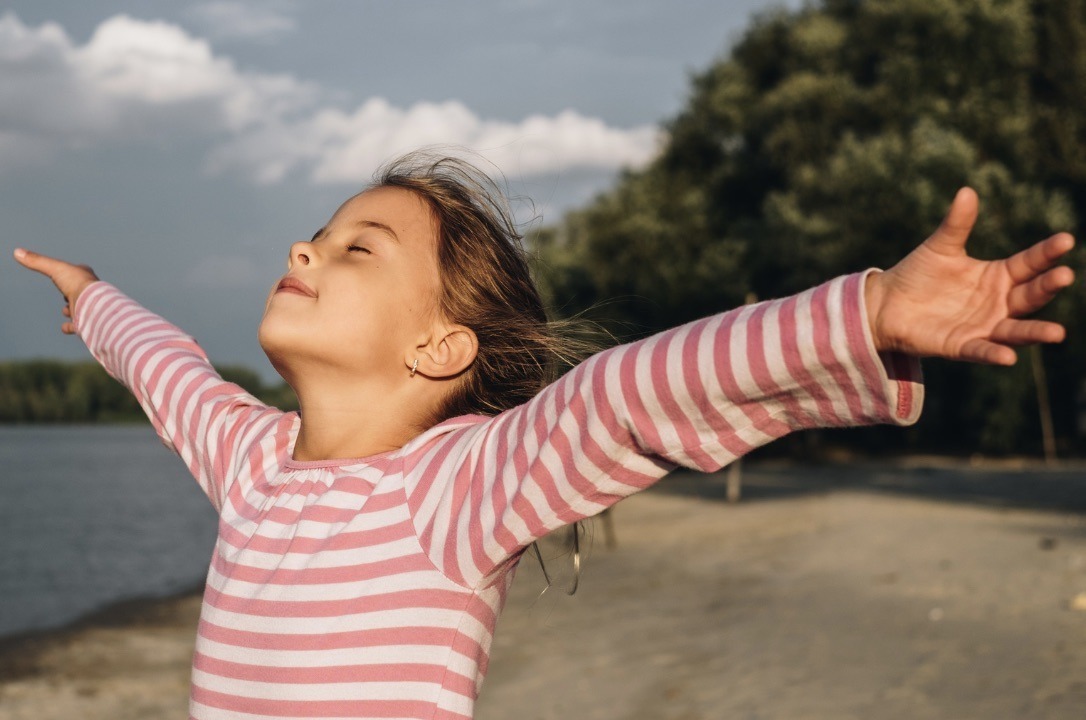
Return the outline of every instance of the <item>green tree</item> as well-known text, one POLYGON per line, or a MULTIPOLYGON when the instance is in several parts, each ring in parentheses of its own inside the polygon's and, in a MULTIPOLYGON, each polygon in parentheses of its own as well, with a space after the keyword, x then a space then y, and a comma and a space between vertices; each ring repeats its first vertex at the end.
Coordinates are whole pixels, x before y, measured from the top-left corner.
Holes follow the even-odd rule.
MULTIPOLYGON (((145 419, 144 413, 130 392, 107 374, 101 366, 93 362, 68 362, 49 360, 25 361, 0 363, 0 423, 48 423, 139 422, 145 419)), ((297 409, 297 402, 290 388, 281 383, 273 386, 265 385, 257 373, 247 368, 235 366, 216 368, 227 381, 236 383, 265 403, 286 410, 297 409)))
MULTIPOLYGON (((659 158, 644 170, 625 174, 614 188, 546 233, 538 244, 544 284, 557 305, 574 312, 619 295, 638 299, 604 304, 599 311, 616 320, 652 331, 738 304, 749 290, 762 298, 787 295, 842 273, 893 264, 935 228, 958 186, 973 185, 982 197, 982 216, 971 243, 972 253, 984 257, 1009 253, 1056 230, 1075 230, 1086 204, 1086 4, 1064 0, 826 0, 795 12, 779 11, 758 17, 730 53, 693 78, 690 101, 667 126, 669 140, 659 158)), ((949 443, 991 451, 1034 451, 1041 445, 1031 376, 1026 359, 1011 372, 933 364, 926 368, 931 390, 926 418, 905 440, 915 448, 949 449, 949 443)), ((1075 396, 1082 379, 1086 347, 1078 338, 1045 354, 1053 393, 1058 429, 1065 447, 1074 441, 1075 396)), ((1048 314, 1067 323, 1080 316, 1086 300, 1078 288, 1060 300, 1048 314)), ((863 442, 880 442, 880 433, 864 433, 863 442)))

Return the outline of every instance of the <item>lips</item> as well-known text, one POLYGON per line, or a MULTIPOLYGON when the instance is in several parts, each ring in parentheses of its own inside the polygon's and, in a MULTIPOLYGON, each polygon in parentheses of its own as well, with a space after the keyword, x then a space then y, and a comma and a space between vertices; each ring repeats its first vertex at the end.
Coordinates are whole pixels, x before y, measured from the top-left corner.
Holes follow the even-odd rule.
POLYGON ((290 276, 286 276, 281 280, 276 289, 276 293, 284 293, 297 294, 313 298, 317 297, 316 292, 298 278, 290 276))

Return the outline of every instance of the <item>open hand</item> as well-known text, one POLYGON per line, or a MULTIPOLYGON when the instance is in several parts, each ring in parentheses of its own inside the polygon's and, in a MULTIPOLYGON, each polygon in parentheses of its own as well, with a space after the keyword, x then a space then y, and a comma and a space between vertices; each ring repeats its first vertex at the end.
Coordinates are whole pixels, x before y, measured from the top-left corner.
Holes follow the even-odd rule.
POLYGON ((890 270, 869 276, 865 296, 872 333, 877 349, 898 351, 917 356, 933 356, 988 364, 1013 365, 1017 358, 1012 346, 1063 341, 1066 329, 1056 322, 1020 319, 1044 307, 1060 290, 1074 283, 1073 270, 1056 264, 1074 245, 1073 237, 1061 232, 1005 259, 985 262, 968 256, 964 247, 978 215, 978 200, 975 191, 964 187, 956 196, 945 219, 934 234, 890 270))
POLYGON ((19 248, 14 251, 14 257, 19 263, 48 277, 55 285, 67 301, 61 313, 70 320, 64 322, 61 327, 62 331, 67 334, 72 334, 76 331, 71 320, 72 310, 78 297, 86 287, 99 279, 89 266, 71 264, 60 260, 19 248))

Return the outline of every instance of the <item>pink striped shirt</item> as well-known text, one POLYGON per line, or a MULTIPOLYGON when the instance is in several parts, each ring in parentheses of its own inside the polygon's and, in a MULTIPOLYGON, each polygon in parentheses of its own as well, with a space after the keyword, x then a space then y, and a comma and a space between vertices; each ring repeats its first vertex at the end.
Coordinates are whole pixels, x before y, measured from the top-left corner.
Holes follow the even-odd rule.
POLYGON ((365 458, 303 462, 291 459, 300 417, 269 407, 217 375, 194 340, 104 282, 88 287, 78 301, 74 322, 95 358, 134 392, 164 442, 181 456, 220 514, 218 537, 207 579, 193 663, 190 715, 194 718, 379 718, 467 720, 485 674, 491 640, 517 562, 526 546, 555 528, 598 513, 620 499, 647 487, 677 466, 711 471, 790 431, 811 427, 914 422, 923 396, 918 363, 906 357, 876 355, 863 309, 863 274, 835 280, 799 295, 721 314, 597 354, 524 405, 492 418, 466 415, 438 424, 397 450, 365 458))

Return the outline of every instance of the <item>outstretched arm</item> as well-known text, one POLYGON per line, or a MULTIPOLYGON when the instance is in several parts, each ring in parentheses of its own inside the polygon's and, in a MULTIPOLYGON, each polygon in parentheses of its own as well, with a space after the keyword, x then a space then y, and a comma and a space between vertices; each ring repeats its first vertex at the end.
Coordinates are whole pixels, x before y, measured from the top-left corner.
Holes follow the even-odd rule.
POLYGON ((472 584, 490 581, 521 548, 554 528, 592 514, 653 483, 677 465, 713 471, 760 445, 798 429, 882 423, 908 424, 917 418, 922 396, 916 357, 937 356, 966 361, 1008 364, 1014 362, 1013 344, 1059 341, 1065 333, 1058 324, 1021 319, 1041 307, 1074 279, 1071 270, 1054 265, 1074 244, 1069 235, 1059 234, 1007 259, 985 263, 967 256, 964 247, 976 215, 976 195, 969 190, 960 192, 939 230, 891 270, 843 277, 791 298, 765 302, 699 321, 594 356, 526 404, 483 424, 468 422, 427 443, 424 435, 405 470, 419 534, 433 561, 456 581, 472 584))
POLYGON ((194 339, 97 278, 91 269, 20 249, 14 255, 21 264, 50 278, 65 298, 63 333, 78 333, 107 372, 133 392, 164 443, 179 454, 217 509, 221 508, 237 463, 243 462, 247 447, 275 434, 271 431, 285 420, 282 412, 264 405, 240 387, 222 380, 194 339))
POLYGON ((966 244, 978 215, 978 199, 975 191, 964 187, 956 196, 947 215, 935 233, 890 270, 869 276, 865 293, 871 332, 877 349, 903 352, 918 357, 933 356, 985 364, 1014 365, 1017 356, 1012 346, 1063 341, 1066 332, 1060 324, 1023 318, 1049 303, 1060 290, 1074 283, 1073 271, 1056 263, 1074 247, 1074 239, 1068 233, 1059 233, 1003 260, 983 261, 967 256, 966 244))
POLYGON ((493 581, 522 548, 554 529, 599 512, 625 497, 648 487, 678 466, 713 472, 754 449, 798 429, 887 423, 908 424, 917 419, 923 394, 917 361, 896 353, 880 356, 874 348, 863 309, 864 273, 842 277, 793 297, 759 303, 707 318, 592 356, 527 403, 488 421, 454 419, 413 441, 406 450, 405 480, 419 538, 433 562, 457 583, 476 586, 493 581))

